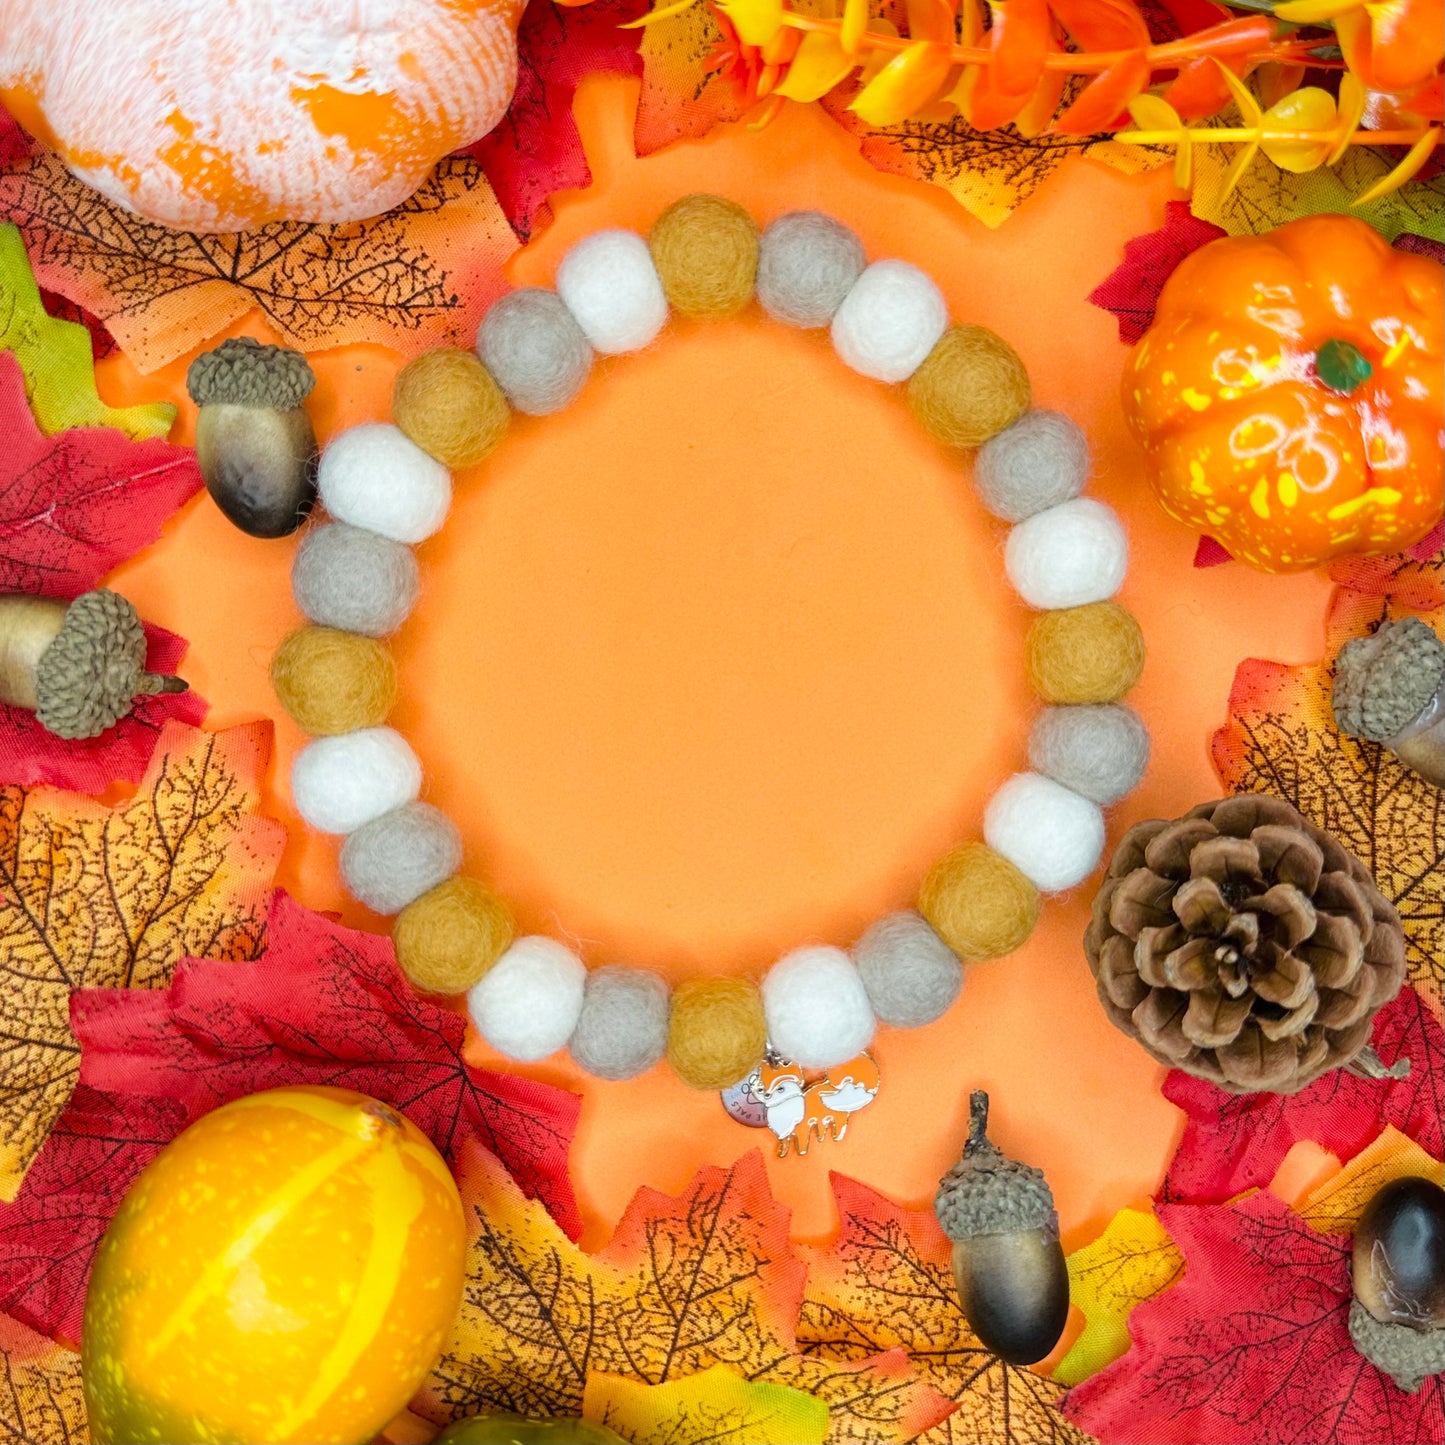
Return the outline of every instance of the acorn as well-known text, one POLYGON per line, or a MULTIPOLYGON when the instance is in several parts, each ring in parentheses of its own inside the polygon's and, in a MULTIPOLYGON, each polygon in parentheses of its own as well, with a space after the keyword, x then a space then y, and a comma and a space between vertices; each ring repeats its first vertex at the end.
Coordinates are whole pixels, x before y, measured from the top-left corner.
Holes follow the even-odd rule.
POLYGON ((34 712, 42 726, 60 738, 74 740, 96 736, 130 713, 138 696, 186 692, 187 684, 177 677, 145 671, 147 643, 140 618, 131 603, 114 592, 98 588, 71 601, 27 595, 0 595, 0 702, 34 712))
POLYGON ((238 336, 193 360, 187 374, 187 389, 199 408, 196 436, 197 461, 210 494, 227 518, 242 531, 260 538, 282 537, 299 529, 315 501, 318 448, 311 421, 302 404, 315 385, 315 376, 302 353, 238 336))
POLYGON ((964 1315, 981 1342, 1007 1363, 1030 1365, 1048 1355, 1063 1334, 1069 1312, 1069 1281, 1052 1193, 1041 1170, 1007 1157, 987 1138, 988 1094, 977 1090, 970 1095, 970 1131, 960 1161, 944 1176, 935 1199, 935 1212, 946 1235, 953 1241, 953 1272, 964 1315))
POLYGON ((1353 1298, 1349 1320, 1350 1333, 1357 1351, 1394 1379, 1403 1392, 1415 1393, 1428 1376, 1445 1373, 1445 1190, 1431 1180, 1407 1175, 1385 1185, 1371 1198, 1356 1227, 1352 1256, 1353 1298))

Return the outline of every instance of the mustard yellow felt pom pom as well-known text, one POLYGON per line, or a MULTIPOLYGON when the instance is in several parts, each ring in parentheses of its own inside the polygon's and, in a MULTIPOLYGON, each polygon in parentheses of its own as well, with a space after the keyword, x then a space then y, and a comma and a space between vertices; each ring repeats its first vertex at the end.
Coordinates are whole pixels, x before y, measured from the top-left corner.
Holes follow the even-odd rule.
POLYGON ((1040 696, 1050 704, 1096 704, 1117 701, 1139 680, 1145 657, 1144 637, 1134 616, 1112 600, 1042 613, 1031 626, 1026 644, 1027 667, 1031 683, 1040 696))
POLYGON ((999 957, 1015 951, 1028 939, 1036 924, 1041 907, 1038 889, 1015 865, 985 844, 974 842, 961 845, 938 862, 926 877, 919 896, 919 911, 957 956, 967 961, 999 957))
POLYGON ((445 348, 424 353, 407 364, 395 378, 392 403, 394 423, 414 444, 448 467, 468 467, 480 461, 499 445, 510 424, 511 411, 500 388, 473 351, 445 348))
POLYGON ((488 972, 513 940, 513 923, 507 907, 481 883, 458 875, 431 889, 402 910, 393 926, 393 941, 400 970, 417 989, 433 993, 451 995, 466 992, 488 972))
POLYGON ((908 381, 908 402, 919 422, 943 445, 956 448, 976 447, 1020 418, 1029 407, 1031 390, 1027 370, 1015 351, 1000 337, 984 327, 968 324, 950 327, 908 381))
POLYGON ((756 987, 746 980, 726 978, 711 978, 686 981, 674 990, 670 1017, 667 1055, 672 1068, 683 1081, 695 1089, 723 1089, 737 1083, 762 1061, 767 1038, 762 999, 756 987))
POLYGON ((396 698, 397 685, 394 663, 386 647, 369 637, 322 626, 306 626, 291 634, 276 651, 271 662, 271 682, 280 704, 297 725, 313 736, 329 736, 377 726, 385 720, 396 698))
POLYGON ((730 316, 745 307, 753 294, 760 246, 759 230, 750 213, 734 202, 715 195, 693 194, 676 200, 658 218, 648 239, 652 258, 669 303, 681 314, 698 320, 730 316))

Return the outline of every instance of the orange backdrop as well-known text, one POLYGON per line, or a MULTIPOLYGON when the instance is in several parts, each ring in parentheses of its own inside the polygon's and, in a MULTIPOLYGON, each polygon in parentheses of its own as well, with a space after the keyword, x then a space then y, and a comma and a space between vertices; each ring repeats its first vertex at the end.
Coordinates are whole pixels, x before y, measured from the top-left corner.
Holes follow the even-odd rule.
MULTIPOLYGON (((427 766, 428 794, 464 828, 469 869, 493 880, 525 926, 578 942, 590 962, 633 960, 682 975, 755 968, 804 941, 848 942, 879 912, 908 905, 928 864, 960 836, 977 835, 988 793, 1023 761, 1031 708, 1020 655, 1028 614, 1002 580, 1002 531, 974 502, 966 478, 913 424, 898 396, 847 371, 826 344, 752 316, 715 326, 674 325, 646 354, 602 363, 582 398, 560 417, 520 420, 495 458, 457 478, 457 503, 443 535, 421 548, 426 591, 396 645, 405 696, 394 717, 427 766)), ((596 178, 590 190, 555 198, 556 221, 514 260, 513 281, 547 285, 568 246, 603 225, 646 227, 667 202, 688 190, 713 189, 746 203, 762 222, 799 205, 829 210, 861 233, 871 255, 900 255, 937 277, 956 316, 996 328, 1027 360, 1037 403, 1067 410, 1093 438, 1099 494, 1126 518, 1134 555, 1122 600, 1142 618, 1151 654, 1134 701, 1154 733, 1154 761, 1143 788, 1111 814, 1111 840, 1140 817, 1176 814, 1219 789, 1205 755, 1238 661, 1253 654, 1297 663, 1318 657, 1327 584, 1319 575, 1267 579, 1235 566, 1193 570, 1194 537, 1165 518, 1148 495, 1116 401, 1123 349, 1112 318, 1085 301, 1132 236, 1157 227, 1172 191, 1166 170, 1133 179, 1081 160, 1068 163, 998 231, 987 231, 938 190, 875 172, 819 111, 794 106, 762 134, 736 126, 638 162, 628 145, 636 83, 611 78, 584 85, 576 109, 596 178)), ((1159 1094, 1162 1071, 1104 1020, 1080 946, 1092 887, 1049 903, 1031 943, 1013 957, 971 968, 959 1004, 927 1030, 881 1033, 882 1092, 845 1141, 769 1167, 799 1238, 827 1236, 834 1223, 826 1171, 836 1168, 911 1203, 927 1200, 964 1138, 969 1088, 990 1089, 997 1142, 1047 1171, 1071 1248, 1157 1186, 1181 1119, 1159 1094)), ((147 617, 192 639, 184 672, 212 705, 212 727, 278 713, 266 677, 271 651, 298 622, 287 579, 295 544, 242 537, 202 495, 113 580, 147 617)), ((726 1163, 763 1141, 660 1068, 629 1084, 592 1084, 561 1055, 532 1071, 586 1097, 572 1164, 591 1246, 604 1239, 640 1183, 676 1191, 702 1163, 726 1163)), ((270 809, 292 829, 280 881, 306 904, 381 930, 339 887, 335 841, 308 832, 291 811, 285 778, 304 737, 278 717, 270 809)), ((318 432, 386 416, 397 357, 377 347, 314 355, 318 432)), ((192 434, 182 361, 146 378, 117 356, 100 367, 108 401, 168 396, 183 405, 182 440, 192 434)))

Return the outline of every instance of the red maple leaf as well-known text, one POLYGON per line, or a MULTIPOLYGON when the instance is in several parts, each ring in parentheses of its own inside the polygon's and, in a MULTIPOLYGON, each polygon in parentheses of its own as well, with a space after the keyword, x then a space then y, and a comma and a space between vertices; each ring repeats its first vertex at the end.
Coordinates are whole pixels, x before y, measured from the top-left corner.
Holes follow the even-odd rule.
POLYGON ((1275 1197, 1262 1191, 1230 1206, 1161 1206, 1159 1220, 1186 1256, 1183 1282, 1135 1308, 1130 1317, 1131 1350, 1065 1397, 1064 1412, 1092 1435, 1117 1445, 1154 1445, 1206 1441, 1219 1445, 1277 1445, 1329 1441, 1337 1445, 1372 1445, 1384 1441, 1438 1442, 1445 1438, 1441 1380, 1432 1376, 1415 1395, 1408 1395, 1354 1350, 1346 1327, 1350 1297, 1350 1240, 1340 1235, 1316 1232, 1275 1197))
POLYGON ((476 1069, 462 1058, 465 1018, 415 994, 397 970, 390 939, 348 929, 302 907, 278 890, 268 923, 268 949, 257 961, 219 964, 189 959, 180 966, 167 990, 85 990, 71 996, 71 1027, 82 1044, 81 1081, 100 1090, 165 1096, 180 1103, 192 1119, 242 1094, 285 1085, 320 1084, 356 1089, 403 1110, 454 1165, 462 1139, 475 1136, 505 1164, 525 1194, 538 1198, 574 1239, 582 1228, 567 1172, 567 1156, 580 1104, 578 1097, 528 1078, 476 1069))
POLYGON ((30 156, 35 148, 34 143, 5 108, 0 104, 0 169, 30 156))
POLYGON ((1123 262, 1087 297, 1090 302, 1117 316, 1120 340, 1133 346, 1152 325, 1160 290, 1185 256, 1227 233, 1221 228, 1194 216, 1187 201, 1168 201, 1164 224, 1160 229, 1126 242, 1123 262))
POLYGON ((135 442, 113 428, 75 428, 46 438, 38 429, 28 406, 22 370, 12 354, 0 352, 0 433, 6 440, 0 456, 0 591, 37 593, 69 598, 91 589, 114 566, 157 538, 165 521, 204 485, 192 450, 157 439, 135 442))
MULTIPOLYGON (((99 361, 115 352, 118 348, 114 339, 101 320, 76 302, 55 292, 40 287, 41 302, 47 314, 58 319, 84 325, 90 333, 93 359, 99 361)), ((0 137, 0 154, 3 154, 4 142, 0 137)))
POLYGON ((39 1332, 79 1346, 87 1282, 94 1253, 116 1207, 141 1171, 189 1120, 182 1104, 159 1096, 107 1094, 79 1084, 11 1205, 0 1205, 0 1312, 9 1313, 39 1332))
MULTIPOLYGON (((0 779, 30 787, 47 785, 79 792, 99 794, 115 781, 136 782, 144 775, 162 727, 171 719, 198 726, 206 714, 208 704, 196 692, 141 697, 128 717, 96 738, 64 741, 42 727, 33 714, 19 708, 0 706, 0 779)), ((188 646, 184 639, 163 629, 147 625, 147 665, 150 671, 175 674, 188 646)))
POLYGON ((621 30, 618 25, 648 12, 647 0, 595 0, 584 6, 566 6, 547 0, 532 0, 525 11, 518 34, 518 82, 508 113, 494 130, 461 152, 480 162, 514 231, 524 243, 548 213, 548 197, 555 192, 588 186, 591 174, 571 109, 577 83, 594 72, 641 75, 640 30, 621 30))
POLYGON ((1372 1043, 1386 1065, 1408 1056, 1412 1065, 1409 1077, 1397 1080, 1360 1078, 1341 1069, 1331 1071, 1297 1094, 1229 1095, 1211 1083, 1173 1070, 1165 1080, 1164 1096, 1186 1112, 1189 1121, 1160 1191, 1162 1200, 1215 1203, 1268 1184, 1293 1144, 1311 1140, 1347 1162, 1391 1124, 1418 1142, 1435 1158, 1442 1154, 1442 1111, 1445 1105, 1445 1035, 1430 1008, 1415 990, 1408 986, 1377 1015, 1372 1043))

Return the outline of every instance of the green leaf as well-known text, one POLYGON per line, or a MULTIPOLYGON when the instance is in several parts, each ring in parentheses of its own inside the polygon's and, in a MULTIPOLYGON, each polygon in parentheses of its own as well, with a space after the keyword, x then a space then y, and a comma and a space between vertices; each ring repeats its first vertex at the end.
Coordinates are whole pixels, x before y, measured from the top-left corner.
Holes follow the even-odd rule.
POLYGON ((104 404, 96 390, 90 336, 85 326, 52 318, 45 312, 20 232, 14 225, 0 225, 0 348, 14 353, 24 374, 27 399, 42 432, 48 435, 78 427, 105 426, 117 428, 136 441, 167 436, 178 412, 172 403, 153 403, 118 409, 104 404))

